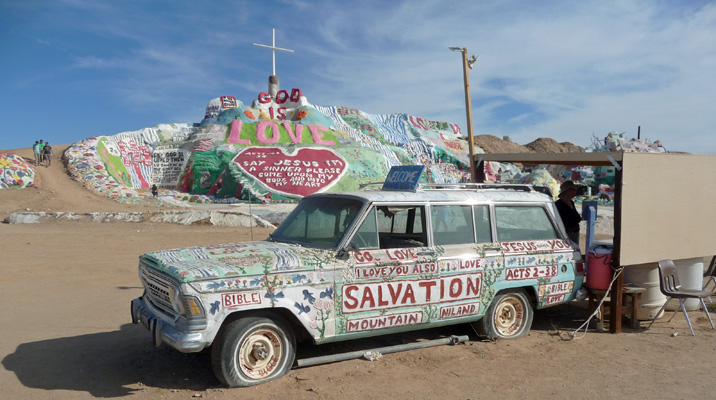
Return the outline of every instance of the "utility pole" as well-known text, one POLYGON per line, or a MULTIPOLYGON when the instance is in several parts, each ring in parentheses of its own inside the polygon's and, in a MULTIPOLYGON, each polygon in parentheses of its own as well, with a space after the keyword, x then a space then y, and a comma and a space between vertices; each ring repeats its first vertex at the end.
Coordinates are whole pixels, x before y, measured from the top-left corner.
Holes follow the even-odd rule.
POLYGON ((472 69, 478 57, 474 55, 468 60, 466 47, 461 48, 457 47, 449 47, 450 50, 462 53, 464 83, 467 125, 468 137, 469 152, 470 172, 471 182, 476 183, 476 177, 475 158, 473 128, 472 119, 469 74, 468 69, 472 69))

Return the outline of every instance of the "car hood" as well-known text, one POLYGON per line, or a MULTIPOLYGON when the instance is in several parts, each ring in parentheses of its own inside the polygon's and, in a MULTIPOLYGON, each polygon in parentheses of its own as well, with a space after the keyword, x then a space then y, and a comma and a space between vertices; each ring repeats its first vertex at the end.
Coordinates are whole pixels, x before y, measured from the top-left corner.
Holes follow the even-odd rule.
POLYGON ((140 264, 147 267, 160 271, 180 282, 190 282, 225 278, 259 276, 275 273, 282 273, 296 271, 311 271, 315 269, 324 267, 335 260, 335 250, 307 248, 291 244, 263 241, 182 248, 151 252, 140 256, 140 264))

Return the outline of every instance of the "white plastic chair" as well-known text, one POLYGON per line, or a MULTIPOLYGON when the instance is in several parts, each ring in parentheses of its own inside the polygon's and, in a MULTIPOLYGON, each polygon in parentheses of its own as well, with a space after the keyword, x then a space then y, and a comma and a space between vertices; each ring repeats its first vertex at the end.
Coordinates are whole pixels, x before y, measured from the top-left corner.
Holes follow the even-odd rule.
MULTIPOLYGON (((663 260, 658 262, 660 281, 660 290, 668 299, 659 311, 655 315, 648 328, 649 329, 656 319, 661 313, 669 302, 674 299, 678 299, 680 303, 680 308, 683 312, 690 329, 693 337, 695 334, 691 322, 684 304, 684 298, 698 298, 709 321, 713 329, 716 329, 704 302, 703 298, 708 297, 713 293, 707 290, 702 290, 686 289, 682 288, 677 274, 675 266, 672 260, 663 260)), ((679 310, 677 308, 668 322, 670 322, 679 310)))

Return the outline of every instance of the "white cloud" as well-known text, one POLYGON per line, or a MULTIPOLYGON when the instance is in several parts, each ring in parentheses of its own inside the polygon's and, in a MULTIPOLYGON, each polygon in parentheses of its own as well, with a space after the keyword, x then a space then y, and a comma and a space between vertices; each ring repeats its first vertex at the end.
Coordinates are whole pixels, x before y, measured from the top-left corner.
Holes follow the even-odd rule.
MULTIPOLYGON (((269 42, 272 27, 276 29, 277 46, 296 50, 294 54, 277 53, 277 70, 283 86, 300 87, 314 104, 346 106, 372 113, 404 113, 458 124, 466 131, 461 58, 447 46, 468 47, 469 53, 482 55, 470 74, 475 132, 511 136, 522 144, 544 136, 587 146, 593 133, 601 137, 614 130, 636 136, 636 127, 641 125, 643 136, 662 140, 667 149, 716 154, 716 114, 711 111, 716 98, 716 6, 705 0, 684 2, 624 1, 582 1, 578 2, 511 0, 442 2, 437 0, 336 2, 327 1, 231 2, 120 2, 93 0, 66 0, 50 5, 27 2, 4 8, 15 21, 26 18, 24 25, 13 24, 9 29, 19 37, 52 39, 52 46, 42 46, 44 50, 57 48, 71 57, 53 59, 46 50, 36 68, 22 71, 23 92, 34 85, 70 84, 85 88, 94 86, 114 102, 114 108, 157 110, 160 118, 195 114, 200 121, 207 100, 227 93, 248 104, 265 86, 270 70, 270 53, 251 44, 269 42)), ((50 44, 38 39, 35 44, 50 44)))
POLYGON ((676 10, 664 9, 673 5, 648 2, 583 2, 570 4, 515 2, 485 6, 481 3, 460 3, 457 15, 445 12, 434 3, 424 2, 422 6, 408 9, 413 3, 375 11, 368 16, 333 10, 332 19, 318 28, 335 45, 331 51, 324 49, 316 53, 330 58, 324 69, 323 83, 312 85, 316 91, 338 93, 336 97, 356 103, 346 105, 372 112, 402 112, 464 124, 460 57, 448 51, 447 46, 467 46, 469 52, 483 55, 470 75, 475 123, 481 131, 498 135, 511 134, 528 142, 546 134, 583 145, 589 144, 592 132, 601 137, 611 130, 626 131, 635 135, 638 124, 654 139, 661 139, 668 149, 716 153, 716 139, 711 139, 716 122, 707 109, 715 100, 716 7, 709 5, 676 10), (533 121, 525 114, 506 115, 500 127, 483 124, 482 119, 493 120, 500 115, 488 115, 503 107, 507 100, 530 106, 544 121, 521 126, 520 121, 533 121), (359 29, 365 30, 363 41, 357 42, 349 36, 359 29), (446 111, 446 104, 453 104, 455 111, 446 111), (505 85, 487 85, 500 79, 505 85))

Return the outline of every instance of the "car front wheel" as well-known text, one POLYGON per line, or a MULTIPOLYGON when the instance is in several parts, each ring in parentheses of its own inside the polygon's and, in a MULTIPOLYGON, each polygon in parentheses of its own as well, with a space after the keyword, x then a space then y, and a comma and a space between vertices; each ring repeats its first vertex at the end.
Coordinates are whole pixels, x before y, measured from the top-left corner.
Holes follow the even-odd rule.
POLYGON ((289 325, 282 319, 278 317, 265 318, 257 317, 247 317, 234 320, 228 324, 212 346, 212 367, 217 378, 226 386, 235 387, 251 386, 284 376, 291 368, 295 357, 295 337, 289 325))
POLYGON ((473 324, 480 335, 485 336, 491 339, 515 339, 523 337, 527 334, 530 329, 533 318, 533 310, 528 295, 523 291, 516 291, 512 292, 507 292, 496 295, 483 318, 473 324))

